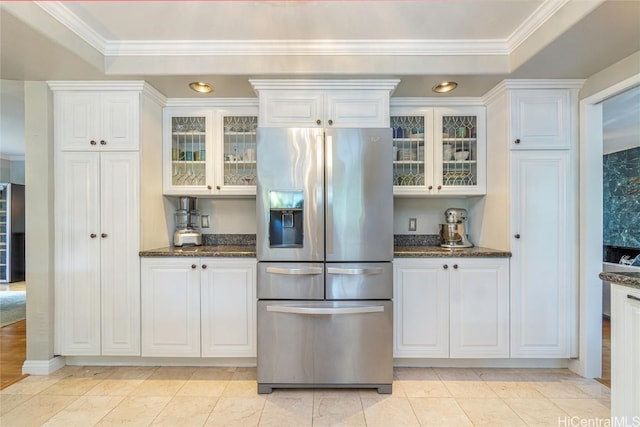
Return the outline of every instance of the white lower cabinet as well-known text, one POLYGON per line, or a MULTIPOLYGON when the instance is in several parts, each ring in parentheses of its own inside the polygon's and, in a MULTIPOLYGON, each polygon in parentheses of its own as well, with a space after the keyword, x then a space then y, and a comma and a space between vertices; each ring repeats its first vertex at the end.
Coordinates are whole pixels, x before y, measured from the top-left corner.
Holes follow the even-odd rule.
POLYGON ((145 258, 141 259, 142 281, 142 356, 183 357, 256 357, 256 352, 256 277, 256 260, 221 258, 171 258, 145 258))
POLYGON ((509 357, 509 260, 502 258, 483 258, 479 259, 453 258, 407 259, 394 259, 394 358, 470 358, 509 357))
POLYGON ((619 285, 611 284, 611 300, 612 306, 611 317, 611 409, 612 421, 618 423, 615 425, 637 425, 640 421, 640 289, 635 289, 619 285))

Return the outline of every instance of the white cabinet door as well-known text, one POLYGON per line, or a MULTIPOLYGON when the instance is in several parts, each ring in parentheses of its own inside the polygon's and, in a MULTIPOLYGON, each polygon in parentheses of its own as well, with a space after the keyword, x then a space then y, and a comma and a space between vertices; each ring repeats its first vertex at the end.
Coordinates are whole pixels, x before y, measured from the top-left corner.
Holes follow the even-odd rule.
POLYGON ((264 90, 260 91, 259 123, 261 127, 332 127, 349 128, 353 127, 372 128, 389 127, 389 90, 344 90, 264 90))
POLYGON ((256 152, 256 144, 258 117, 257 107, 237 107, 215 111, 215 151, 213 156, 215 185, 214 193, 221 195, 243 195, 256 196, 256 175, 257 171, 256 152))
POLYGON ((118 151, 139 150, 140 120, 140 108, 139 93, 135 92, 107 92, 100 95, 102 111, 101 112, 101 130, 100 141, 101 151, 118 151))
POLYGON ((450 283, 450 357, 455 358, 509 358, 509 259, 453 259, 449 261, 451 278, 450 283))
POLYGON ((430 357, 445 358, 449 356, 449 273, 442 267, 446 264, 446 260, 431 260, 395 259, 394 267, 394 357, 430 357))
POLYGON ((348 90, 343 90, 339 91, 330 91, 325 94, 325 113, 323 122, 325 127, 331 127, 350 128, 354 127, 369 128, 382 128, 389 127, 390 120, 389 113, 389 95, 388 91, 382 90, 370 90, 366 91, 348 90))
POLYGON ((511 357, 538 357, 563 358, 570 357, 573 322, 573 259, 570 253, 575 244, 571 238, 573 234, 571 228, 575 221, 568 196, 570 177, 568 151, 516 151, 511 154, 511 228, 512 235, 511 284, 511 357))
POLYGON ((157 356, 176 357, 183 356, 200 357, 200 285, 199 258, 142 258, 141 263, 141 298, 142 356, 157 356))
POLYGON ((523 89, 511 91, 511 149, 518 150, 529 150, 566 149, 570 148, 570 140, 571 129, 573 125, 569 107, 571 102, 570 90, 564 89, 551 89, 547 90, 533 89, 523 89))
POLYGON ((484 107, 406 107, 396 103, 391 110, 391 126, 393 130, 394 157, 393 162, 394 195, 399 196, 455 195, 465 196, 482 195, 486 193, 486 116, 484 107))
POLYGON ((56 92, 55 116, 56 126, 56 136, 60 149, 68 151, 114 151, 139 150, 139 94, 135 92, 80 92, 56 92))
POLYGON ((163 193, 169 195, 210 195, 215 192, 214 173, 214 167, 218 166, 220 161, 216 157, 213 140, 213 113, 210 109, 179 108, 166 108, 163 113, 163 193))
POLYGON ((324 98, 322 93, 318 91, 290 90, 265 90, 260 92, 259 121, 260 127, 324 127, 324 98))
POLYGON ((618 422, 626 418, 627 423, 640 419, 640 290, 613 284, 611 288, 612 295, 611 336, 611 361, 612 365, 611 374, 611 414, 618 422))
POLYGON ((102 355, 140 355, 140 284, 139 239, 140 233, 139 154, 135 152, 111 152, 101 154, 100 171, 101 169, 100 191, 101 223, 99 239, 101 243, 101 293, 102 333, 102 355))
POLYGON ((256 260, 241 260, 204 258, 200 260, 201 266, 201 311, 202 357, 256 357, 256 260))
POLYGON ((100 213, 99 208, 100 186, 100 153, 59 153, 56 163, 55 212, 55 236, 56 242, 55 271, 56 354, 67 355, 100 355, 100 350, 100 232, 100 213))
POLYGON ((100 118, 101 111, 99 98, 95 93, 87 92, 56 92, 54 96, 56 101, 54 113, 56 117, 55 119, 57 139, 62 150, 76 150, 87 151, 92 149, 99 150, 100 118))
POLYGON ((486 193, 486 148, 485 111, 484 107, 457 107, 453 108, 435 108, 434 149, 434 194, 469 195, 482 195, 486 193))

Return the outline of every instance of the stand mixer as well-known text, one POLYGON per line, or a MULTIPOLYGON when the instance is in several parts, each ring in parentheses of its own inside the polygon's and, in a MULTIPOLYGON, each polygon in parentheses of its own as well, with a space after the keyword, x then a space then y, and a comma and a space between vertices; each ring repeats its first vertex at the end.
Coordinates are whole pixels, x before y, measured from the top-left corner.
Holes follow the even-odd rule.
POLYGON ((202 238, 201 234, 198 230, 199 226, 200 213, 196 208, 196 197, 179 197, 179 208, 175 214, 175 223, 176 229, 174 233, 174 246, 198 246, 202 245, 202 238))
POLYGON ((465 224, 467 220, 467 212, 465 209, 457 208, 448 208, 445 212, 446 223, 439 224, 439 236, 442 241, 441 247, 453 249, 462 248, 468 248, 473 247, 473 244, 468 241, 465 224))

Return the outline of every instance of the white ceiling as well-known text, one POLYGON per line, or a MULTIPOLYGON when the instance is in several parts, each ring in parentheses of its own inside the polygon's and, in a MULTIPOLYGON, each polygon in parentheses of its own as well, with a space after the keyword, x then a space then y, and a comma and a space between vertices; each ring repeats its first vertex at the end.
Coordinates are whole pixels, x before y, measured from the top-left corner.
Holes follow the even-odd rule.
POLYGON ((187 82, 204 79, 214 85, 215 91, 206 97, 255 97, 248 79, 270 77, 357 78, 394 77, 402 80, 393 96, 434 96, 431 87, 440 80, 456 80, 461 84, 456 91, 446 96, 480 96, 504 78, 585 78, 640 49, 640 0, 529 0, 329 1, 148 1, 0 2, 0 78, 12 80, 145 79, 168 97, 204 97, 187 89, 187 82))

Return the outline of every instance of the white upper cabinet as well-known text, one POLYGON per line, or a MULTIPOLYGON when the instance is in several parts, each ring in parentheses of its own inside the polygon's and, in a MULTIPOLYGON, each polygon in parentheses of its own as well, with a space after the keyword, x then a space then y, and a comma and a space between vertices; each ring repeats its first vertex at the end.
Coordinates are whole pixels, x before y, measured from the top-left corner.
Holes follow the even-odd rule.
POLYGON ((570 148, 572 119, 570 113, 570 91, 550 89, 546 90, 519 89, 511 91, 511 150, 531 150, 566 149, 570 148))
POLYGON ((215 196, 220 195, 255 195, 256 173, 256 146, 257 108, 250 106, 242 107, 219 107, 215 108, 169 107, 164 109, 163 140, 163 193, 169 195, 215 196))
POLYGON ((312 81, 306 80, 252 80, 251 83, 259 94, 259 127, 301 127, 380 128, 389 127, 389 96, 399 81, 395 80, 312 81))
POLYGON ((60 92, 56 94, 55 108, 56 124, 56 139, 59 143, 60 149, 64 151, 135 151, 139 149, 140 116, 140 92, 126 91, 102 92, 80 92, 60 92))
POLYGON ((393 130, 393 165, 394 195, 402 196, 449 195, 482 195, 486 193, 486 159, 485 112, 483 107, 456 107, 442 108, 394 106, 391 110, 391 126, 393 130))

